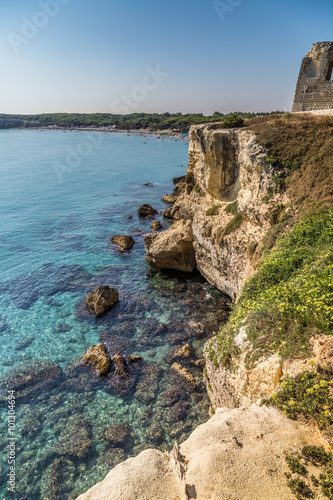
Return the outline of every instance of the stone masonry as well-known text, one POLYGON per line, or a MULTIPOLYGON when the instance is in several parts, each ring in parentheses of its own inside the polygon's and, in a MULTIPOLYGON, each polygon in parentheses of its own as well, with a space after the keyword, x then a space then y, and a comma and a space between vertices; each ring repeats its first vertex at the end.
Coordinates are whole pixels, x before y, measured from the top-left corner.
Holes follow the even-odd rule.
POLYGON ((320 42, 313 45, 311 50, 302 61, 302 63, 296 88, 292 112, 310 111, 314 110, 333 109, 333 82, 332 78, 333 64, 333 42, 320 42))

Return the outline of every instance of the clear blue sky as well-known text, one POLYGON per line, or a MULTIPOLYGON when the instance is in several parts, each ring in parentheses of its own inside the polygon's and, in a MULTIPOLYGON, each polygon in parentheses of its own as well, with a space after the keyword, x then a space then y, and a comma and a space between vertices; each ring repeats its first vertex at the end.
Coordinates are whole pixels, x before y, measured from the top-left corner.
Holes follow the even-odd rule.
POLYGON ((211 0, 11 0, 0 4, 1 69, 0 86, 0 113, 85 112, 115 112, 120 110, 132 112, 202 112, 206 114, 216 111, 227 112, 235 110, 253 111, 288 110, 291 106, 301 60, 314 42, 333 40, 333 0, 277 0, 217 0, 218 12, 211 0), (157 66, 164 75, 153 78, 148 69, 156 71, 157 66))

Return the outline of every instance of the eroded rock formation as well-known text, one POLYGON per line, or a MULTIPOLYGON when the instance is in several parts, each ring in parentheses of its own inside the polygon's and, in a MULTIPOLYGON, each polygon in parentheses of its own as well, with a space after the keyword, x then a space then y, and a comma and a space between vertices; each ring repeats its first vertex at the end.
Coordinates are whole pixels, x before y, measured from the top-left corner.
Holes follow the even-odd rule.
POLYGON ((257 143, 253 131, 244 129, 225 130, 206 125, 192 126, 190 131, 189 162, 186 178, 187 184, 173 205, 164 210, 164 216, 178 220, 186 219, 186 223, 182 221, 156 236, 146 236, 147 262, 153 267, 192 270, 195 262, 202 275, 212 284, 235 299, 241 290, 245 279, 249 277, 253 271, 248 253, 249 246, 253 247, 260 242, 270 225, 267 219, 267 206, 261 201, 272 186, 272 166, 266 161, 268 152, 257 143), (186 241, 190 241, 195 253, 175 251, 175 240, 181 241, 182 235, 176 234, 181 231, 182 225, 186 230, 186 241))

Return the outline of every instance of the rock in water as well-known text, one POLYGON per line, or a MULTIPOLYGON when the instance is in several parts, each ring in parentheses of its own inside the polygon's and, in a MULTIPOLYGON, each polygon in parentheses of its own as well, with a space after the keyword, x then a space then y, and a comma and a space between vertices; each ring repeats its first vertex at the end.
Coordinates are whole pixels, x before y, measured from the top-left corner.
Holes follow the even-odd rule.
POLYGON ((70 417, 65 427, 61 432, 57 441, 53 447, 54 452, 59 455, 67 455, 79 459, 85 457, 88 453, 92 445, 92 442, 90 438, 91 428, 90 422, 82 415, 77 414, 70 417))
POLYGON ((82 362, 91 366, 95 369, 96 373, 100 376, 105 375, 109 372, 111 365, 111 361, 109 356, 104 345, 101 342, 100 344, 90 347, 86 352, 83 358, 82 362))
POLYGON ((172 194, 167 194, 161 198, 161 200, 167 203, 171 203, 172 204, 176 202, 179 196, 179 193, 170 193, 172 194))
POLYGON ((151 267, 159 269, 171 269, 189 272, 193 271, 196 265, 195 254, 193 244, 194 239, 192 230, 191 221, 186 222, 178 221, 173 224, 169 229, 158 234, 148 234, 144 240, 146 252, 146 260, 151 267))
POLYGON ((184 345, 174 354, 173 358, 178 358, 191 359, 193 356, 193 352, 191 347, 188 343, 184 345))
POLYGON ((159 230, 163 229, 163 226, 160 221, 156 220, 150 225, 150 228, 155 231, 159 231, 159 230))
POLYGON ((128 373, 128 372, 125 360, 122 355, 116 355, 112 357, 112 361, 115 367, 115 374, 120 377, 126 377, 128 373))
POLYGON ((118 423, 112 425, 107 428, 104 434, 104 438, 107 443, 113 447, 118 448, 125 444, 126 440, 130 437, 130 427, 126 424, 122 424, 118 423))
POLYGON ((197 387, 197 383, 196 379, 187 368, 182 367, 179 363, 173 363, 171 367, 171 371, 175 373, 187 383, 193 389, 197 387))
POLYGON ((158 213, 159 212, 155 209, 150 206, 152 205, 146 204, 142 204, 138 209, 138 215, 144 217, 158 213))
POLYGON ((118 302, 119 294, 117 290, 108 286, 101 286, 94 292, 89 293, 85 299, 89 310, 95 313, 97 317, 105 313, 114 305, 118 302))
POLYGON ((176 185, 180 183, 181 183, 185 182, 186 176, 187 175, 182 175, 182 176, 174 178, 173 179, 173 184, 176 185))
POLYGON ((14 367, 3 375, 0 379, 0 401, 2 402, 7 400, 8 390, 14 390, 16 399, 29 398, 33 398, 34 394, 46 393, 54 385, 58 384, 63 373, 60 367, 56 366, 52 361, 34 360, 28 363, 14 367))
POLYGON ((111 241, 120 247, 123 251, 131 249, 135 242, 135 241, 131 236, 125 235, 115 235, 111 237, 111 241))

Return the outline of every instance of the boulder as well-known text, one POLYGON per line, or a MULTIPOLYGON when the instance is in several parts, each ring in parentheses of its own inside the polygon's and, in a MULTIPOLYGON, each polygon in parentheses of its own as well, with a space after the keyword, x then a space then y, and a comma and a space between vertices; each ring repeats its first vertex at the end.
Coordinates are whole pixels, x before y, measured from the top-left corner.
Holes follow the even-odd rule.
POLYGON ((167 194, 161 198, 161 200, 167 203, 171 203, 171 204, 175 203, 178 198, 179 194, 180 193, 170 193, 172 194, 167 194))
POLYGON ((101 376, 105 375, 109 372, 111 365, 111 360, 108 354, 104 345, 101 342, 100 344, 90 347, 86 352, 82 360, 83 364, 87 364, 91 366, 95 369, 97 375, 101 376))
POLYGON ((120 247, 120 251, 130 250, 129 249, 134 245, 135 241, 131 236, 125 235, 115 235, 111 237, 111 241, 120 247))
POLYGON ((146 204, 142 204, 138 209, 138 215, 142 217, 145 217, 149 215, 153 215, 157 213, 158 211, 155 209, 150 206, 152 205, 146 204))
POLYGON ((193 271, 196 265, 195 255, 193 245, 193 235, 191 221, 177 221, 169 229, 158 234, 148 234, 144 240, 146 252, 146 261, 151 267, 159 269, 171 269, 189 272, 193 271))
POLYGON ((158 231, 164 228, 163 227, 163 226, 160 221, 156 220, 150 225, 150 228, 154 231, 158 231))
POLYGON ((180 358, 189 359, 193 357, 193 352, 191 347, 188 343, 183 346, 175 353, 173 357, 176 358, 180 358))
POLYGON ((87 306, 90 311, 95 313, 96 317, 100 316, 107 312, 110 309, 118 302, 119 294, 117 290, 108 286, 101 286, 94 292, 89 293, 85 299, 87 306))

